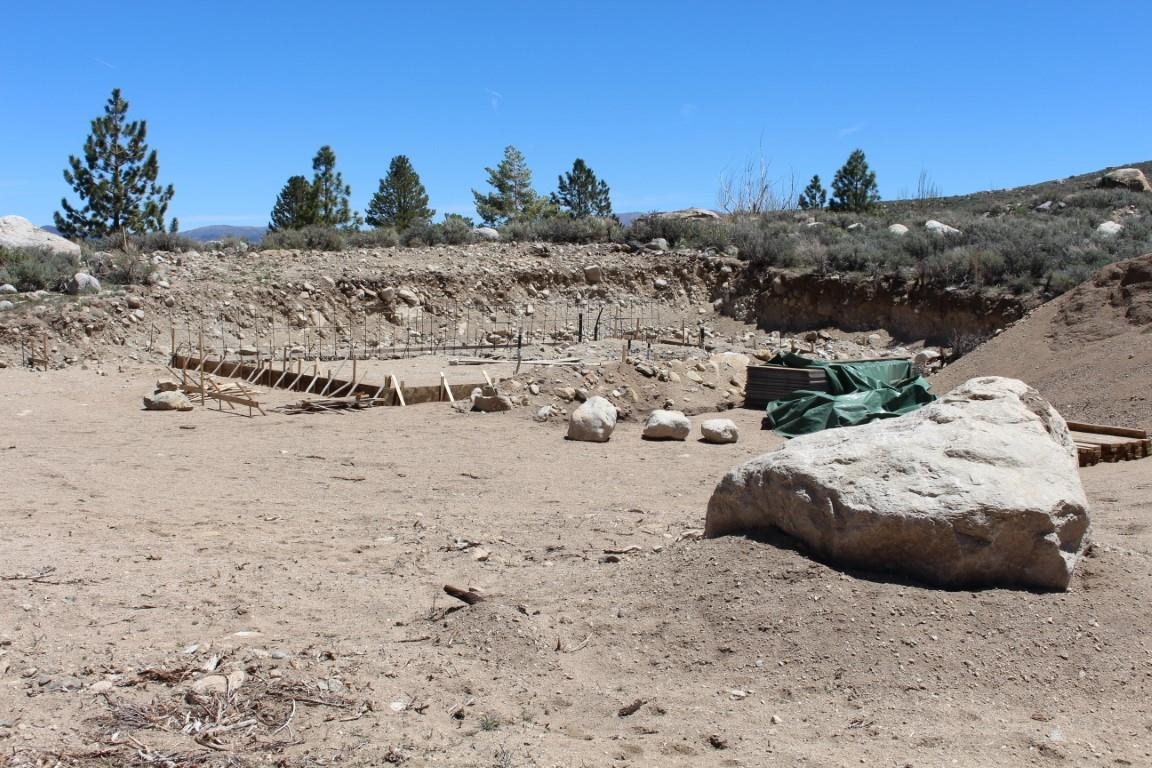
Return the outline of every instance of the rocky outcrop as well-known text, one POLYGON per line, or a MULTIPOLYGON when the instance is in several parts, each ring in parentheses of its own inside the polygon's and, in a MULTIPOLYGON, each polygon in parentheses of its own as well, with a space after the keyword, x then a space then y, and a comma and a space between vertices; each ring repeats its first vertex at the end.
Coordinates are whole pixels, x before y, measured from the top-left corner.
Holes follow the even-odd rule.
POLYGON ((67 290, 68 293, 74 295, 91 294, 98 293, 101 289, 100 281, 92 275, 87 273, 77 273, 68 281, 67 290))
POLYGON ((1028 385, 1013 379, 986 377, 970 380, 932 404, 903 417, 798 437, 782 448, 734 468, 718 485, 708 505, 706 535, 713 536, 767 529, 781 530, 803 541, 818 556, 841 566, 898 573, 947 587, 1010 586, 1066 589, 1079 556, 1088 544, 1089 514, 1077 467, 1076 451, 1063 418, 1028 385))
POLYGON ((576 441, 605 442, 609 440, 616 425, 618 416, 616 407, 606 398, 597 395, 588 398, 584 403, 574 410, 569 419, 567 439, 576 441))
POLYGON ((1137 168, 1120 168, 1105 174, 1099 181, 1099 187, 1118 187, 1140 192, 1152 192, 1152 185, 1141 170, 1137 168))
POLYGON ((80 246, 64 238, 39 228, 23 217, 11 216, 0 217, 0 247, 38 249, 44 249, 71 257, 78 262, 81 254, 80 246))

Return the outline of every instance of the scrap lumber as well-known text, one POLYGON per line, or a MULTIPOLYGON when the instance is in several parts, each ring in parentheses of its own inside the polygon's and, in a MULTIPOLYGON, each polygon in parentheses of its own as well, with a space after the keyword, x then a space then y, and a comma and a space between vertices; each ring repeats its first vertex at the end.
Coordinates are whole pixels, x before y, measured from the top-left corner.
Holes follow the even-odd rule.
POLYGON ((291 415, 303 413, 334 412, 342 412, 348 410, 362 410, 386 404, 381 398, 360 396, 356 397, 316 400, 306 399, 274 408, 275 412, 291 415))
POLYGON ((1152 444, 1147 431, 1134 428, 1076 422, 1067 422, 1071 436, 1077 447, 1081 466, 1088 466, 1102 461, 1109 462, 1136 460, 1152 455, 1152 444))

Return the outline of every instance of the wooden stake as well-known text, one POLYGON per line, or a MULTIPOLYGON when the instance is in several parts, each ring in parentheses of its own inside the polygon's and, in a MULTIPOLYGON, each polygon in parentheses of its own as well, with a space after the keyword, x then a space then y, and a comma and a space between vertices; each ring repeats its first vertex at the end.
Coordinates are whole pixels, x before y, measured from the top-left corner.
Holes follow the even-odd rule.
POLYGON ((402 391, 403 387, 402 382, 400 382, 394 377, 390 377, 395 393, 396 391, 397 398, 401 406, 406 406, 405 398, 402 391))
POLYGON ((450 402, 454 403, 455 399, 450 387, 446 380, 445 374, 441 370, 440 377, 442 386, 447 395, 450 402))

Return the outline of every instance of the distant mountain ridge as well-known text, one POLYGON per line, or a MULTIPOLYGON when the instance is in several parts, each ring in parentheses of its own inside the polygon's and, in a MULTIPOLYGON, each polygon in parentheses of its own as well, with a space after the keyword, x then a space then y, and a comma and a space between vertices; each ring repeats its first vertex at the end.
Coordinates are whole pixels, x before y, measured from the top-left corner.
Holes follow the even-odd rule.
POLYGON ((231 238, 241 239, 251 243, 259 243, 265 236, 267 228, 262 226, 209 225, 179 232, 179 235, 198 242, 206 242, 231 238))

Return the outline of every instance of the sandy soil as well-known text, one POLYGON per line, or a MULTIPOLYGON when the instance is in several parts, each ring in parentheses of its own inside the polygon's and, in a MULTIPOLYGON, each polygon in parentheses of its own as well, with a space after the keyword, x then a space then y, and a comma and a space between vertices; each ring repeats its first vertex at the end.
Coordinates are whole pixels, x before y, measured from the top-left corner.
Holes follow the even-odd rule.
POLYGON ((525 407, 505 414, 461 414, 444 405, 249 419, 216 412, 145 413, 138 404, 162 370, 143 366, 104 376, 77 368, 45 374, 9 369, 0 376, 0 475, 4 489, 0 616, 0 762, 15 765, 558 765, 1142 765, 1152 760, 1152 647, 1148 638, 1152 543, 1145 514, 1152 476, 1140 462, 1086 467, 1082 475, 1095 507, 1096 546, 1065 595, 1001 590, 950 592, 826 567, 785 546, 740 539, 694 540, 711 488, 728 467, 780 444, 752 411, 727 411, 742 427, 740 444, 642 442, 638 423, 623 423, 607 445, 565 442, 560 423, 536 424, 525 407), (442 592, 445 583, 478 589, 489 599, 467 607, 442 592), (216 691, 207 669, 233 674, 231 691, 216 691))
MULTIPOLYGON (((716 387, 664 386, 625 365, 521 372, 513 387, 523 397, 530 382, 544 386, 528 406, 498 414, 459 413, 446 404, 251 418, 203 408, 186 413, 144 413, 140 399, 165 372, 159 365, 103 354, 102 362, 39 373, 13 367, 0 373, 0 766, 585 766, 622 765, 979 766, 1152 764, 1152 608, 1151 459, 1081 469, 1093 510, 1094 544, 1065 594, 1011 590, 947 591, 820 564, 786 541, 698 540, 711 489, 730 466, 781 445, 752 410, 725 410, 742 428, 736 446, 642 441, 637 415, 667 398, 695 411, 728 404, 731 372, 722 366, 702 372, 716 387), (562 419, 539 424, 531 418, 553 385, 634 391, 635 411, 607 444, 567 443, 562 419), (445 584, 477 591, 486 599, 470 606, 445 594, 445 584)), ((975 375, 1010 374, 1031 382, 1072 418, 1152 427, 1147 385, 1152 359, 1144 293, 1114 275, 1036 313, 933 378, 937 391, 975 375)), ((428 357, 397 373, 477 377, 428 357)), ((300 399, 296 393, 268 393, 270 406, 300 399)))

